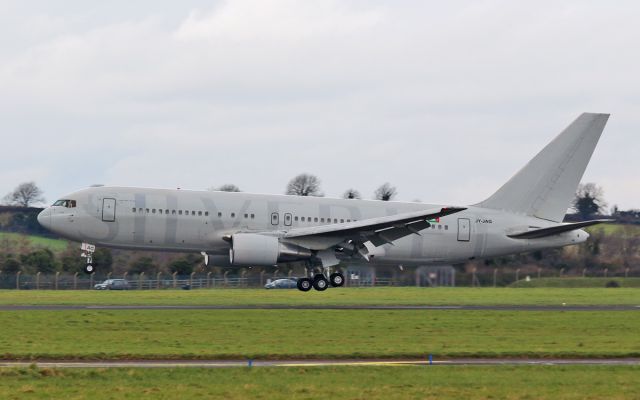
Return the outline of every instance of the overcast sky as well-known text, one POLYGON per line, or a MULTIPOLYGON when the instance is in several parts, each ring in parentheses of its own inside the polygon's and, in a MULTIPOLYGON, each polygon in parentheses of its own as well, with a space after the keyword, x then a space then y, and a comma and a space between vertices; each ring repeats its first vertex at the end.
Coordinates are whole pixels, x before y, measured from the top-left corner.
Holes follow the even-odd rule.
POLYGON ((69 192, 94 184, 200 189, 231 182, 250 192, 282 193, 289 179, 302 171, 317 175, 327 196, 338 197, 351 186, 368 198, 386 180, 399 188, 398 200, 468 205, 489 196, 582 111, 605 112, 613 114, 583 180, 602 185, 609 205, 640 208, 639 166, 640 90, 640 3, 632 1, 474 1, 295 1, 285 0, 195 1, 0 1, 0 197, 23 181, 37 181, 49 202, 69 192))

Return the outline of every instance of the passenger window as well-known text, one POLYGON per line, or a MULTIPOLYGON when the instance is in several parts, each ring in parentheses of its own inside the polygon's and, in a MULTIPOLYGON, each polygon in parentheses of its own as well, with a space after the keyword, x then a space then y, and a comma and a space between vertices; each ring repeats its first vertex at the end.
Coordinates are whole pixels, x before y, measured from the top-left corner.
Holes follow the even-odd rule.
POLYGON ((183 211, 182 210, 178 210, 178 214, 181 215, 183 214, 183 211))
POLYGON ((202 216, 202 211, 198 211, 198 216, 202 216))
POLYGON ((294 219, 296 221, 300 220, 299 219, 298 216, 295 216, 294 219))
POLYGON ((322 223, 324 223, 324 218, 321 218, 320 221, 322 223))
POLYGON ((272 225, 278 225, 279 223, 279 214, 275 212, 271 214, 271 221, 272 225))
POLYGON ((343 223, 344 223, 344 219, 340 219, 340 222, 343 223))
POLYGON ((132 212, 135 213, 136 212, 136 208, 134 208, 136 207, 132 208, 132 212))
POLYGON ((209 216, 209 212, 207 211, 205 211, 205 216, 209 216))
POLYGON ((438 229, 441 230, 442 229, 442 225, 438 225, 438 229))
POLYGON ((348 223, 352 221, 349 219, 347 219, 346 222, 348 222, 348 223))
POLYGON ((169 210, 167 208, 165 211, 166 216, 167 215, 169 214, 169 210))
POLYGON ((196 211, 191 211, 191 215, 194 216, 196 215, 196 211))
POLYGON ((176 209, 172 210, 172 215, 176 215, 176 210, 174 210, 176 209))
POLYGON ((149 207, 148 209, 147 207, 145 212, 148 214, 150 210, 149 211, 149 207))
POLYGON ((301 221, 304 222, 305 222, 305 217, 301 217, 301 221))
POLYGON ((318 217, 314 218, 314 222, 318 222, 318 218, 316 218, 318 217))
POLYGON ((334 223, 337 223, 339 221, 336 219, 334 219, 334 223))
POLYGON ((255 218, 255 214, 252 213, 251 215, 251 219, 254 219, 255 218))
POLYGON ((220 212, 218 212, 218 217, 222 217, 222 213, 220 212))
POLYGON ((231 213, 231 218, 235 218, 235 213, 231 213))
POLYGON ((187 217, 189 215, 189 211, 188 210, 184 210, 186 211, 184 212, 187 217))
POLYGON ((244 216, 245 220, 246 219, 248 218, 248 214, 245 213, 244 216))
POLYGON ((444 228, 446 230, 448 230, 448 225, 445 225, 444 228))
POLYGON ((156 209, 152 209, 152 213, 155 214, 156 213, 156 209))

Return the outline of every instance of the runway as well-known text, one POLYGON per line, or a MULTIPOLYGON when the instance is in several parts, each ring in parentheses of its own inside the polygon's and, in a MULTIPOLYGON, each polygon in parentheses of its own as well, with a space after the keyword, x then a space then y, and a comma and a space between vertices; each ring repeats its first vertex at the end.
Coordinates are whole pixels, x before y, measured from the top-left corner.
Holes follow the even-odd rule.
POLYGON ((393 305, 389 306, 363 305, 231 305, 0 305, 0 311, 45 311, 92 310, 388 310, 451 310, 474 311, 538 311, 542 312, 549 311, 640 311, 640 305, 572 305, 567 305, 437 305, 393 305))
POLYGON ((34 365, 41 368, 229 368, 252 367, 317 367, 340 366, 422 366, 426 367, 452 365, 464 366, 529 365, 546 365, 551 366, 574 365, 640 365, 640 358, 585 359, 542 359, 476 358, 466 359, 455 359, 434 360, 422 359, 398 359, 392 360, 372 359, 350 360, 279 360, 275 361, 259 360, 191 360, 147 361, 143 360, 133 361, 41 361, 28 362, 20 361, 0 361, 0 368, 17 367, 28 367, 34 365))

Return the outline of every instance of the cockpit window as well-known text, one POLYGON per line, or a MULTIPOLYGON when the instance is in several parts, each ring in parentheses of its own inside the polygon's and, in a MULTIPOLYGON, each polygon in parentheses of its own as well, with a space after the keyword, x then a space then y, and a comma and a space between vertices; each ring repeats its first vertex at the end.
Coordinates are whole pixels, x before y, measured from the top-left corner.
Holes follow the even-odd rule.
POLYGON ((53 206, 59 206, 69 208, 75 208, 76 206, 76 200, 72 200, 64 199, 63 200, 59 200, 54 203, 53 206))

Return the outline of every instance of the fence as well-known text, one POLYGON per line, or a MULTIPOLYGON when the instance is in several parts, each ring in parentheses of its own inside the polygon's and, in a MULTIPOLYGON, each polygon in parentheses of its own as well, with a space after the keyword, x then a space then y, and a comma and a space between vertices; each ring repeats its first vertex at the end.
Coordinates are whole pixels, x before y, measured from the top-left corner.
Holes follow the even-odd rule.
MULTIPOLYGON (((193 273, 189 275, 165 274, 160 273, 151 275, 144 274, 132 275, 126 273, 121 275, 110 274, 97 274, 87 275, 83 273, 69 274, 60 273, 27 275, 20 272, 9 274, 0 271, 0 289, 39 290, 82 290, 93 289, 96 284, 108 279, 124 279, 128 281, 128 289, 139 290, 239 288, 261 288, 270 280, 283 278, 283 276, 274 276, 264 273, 240 276, 231 276, 227 273, 220 275, 212 273, 193 273)), ((518 281, 541 278, 586 277, 613 278, 631 278, 639 272, 628 269, 612 271, 605 269, 595 271, 585 269, 581 271, 572 270, 570 275, 563 270, 547 271, 541 270, 524 272, 519 269, 513 270, 475 270, 468 273, 455 273, 455 284, 459 286, 484 287, 504 287, 518 281)), ((391 277, 368 275, 354 276, 346 273, 346 286, 355 287, 419 286, 439 286, 438 281, 426 280, 418 274, 408 274, 391 277)))

